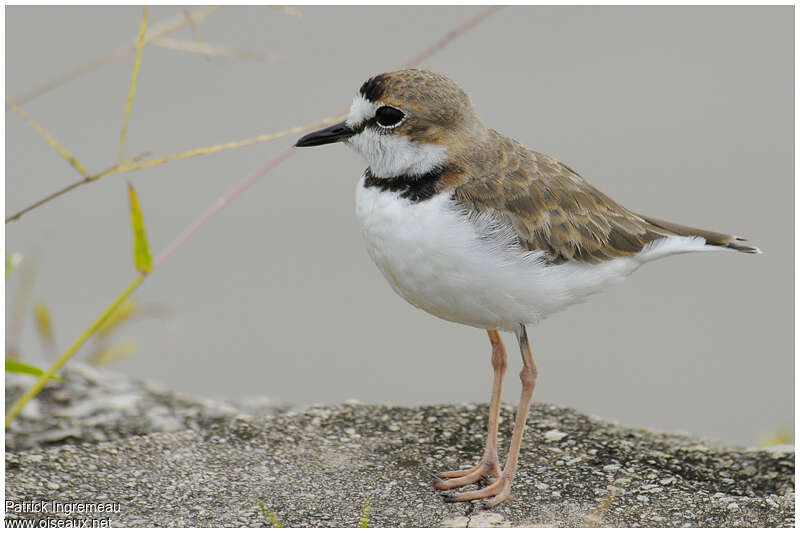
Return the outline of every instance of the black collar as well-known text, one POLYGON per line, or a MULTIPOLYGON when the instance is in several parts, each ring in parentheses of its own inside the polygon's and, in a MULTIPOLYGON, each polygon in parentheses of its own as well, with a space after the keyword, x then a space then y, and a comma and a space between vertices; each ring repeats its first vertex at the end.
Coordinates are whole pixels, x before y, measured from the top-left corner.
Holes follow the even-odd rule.
POLYGON ((379 178, 374 176, 369 168, 365 172, 364 188, 369 188, 376 187, 383 191, 399 192, 401 198, 407 199, 413 203, 421 202, 429 199, 437 193, 436 185, 446 169, 444 168, 437 168, 423 175, 417 176, 402 175, 390 178, 379 178))

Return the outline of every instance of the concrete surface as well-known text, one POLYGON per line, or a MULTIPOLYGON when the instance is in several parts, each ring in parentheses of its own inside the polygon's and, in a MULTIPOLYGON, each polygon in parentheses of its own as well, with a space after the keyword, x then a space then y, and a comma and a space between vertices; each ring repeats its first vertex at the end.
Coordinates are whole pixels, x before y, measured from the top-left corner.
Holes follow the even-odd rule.
MULTIPOLYGON (((469 465, 481 457, 487 416, 485 405, 435 405, 411 408, 362 405, 355 402, 291 412, 264 401, 238 405, 181 396, 154 386, 76 365, 64 371, 65 383, 49 385, 35 407, 13 423, 7 435, 6 468, 6 517, 39 520, 106 520, 106 526, 270 526, 265 508, 286 526, 358 526, 366 501, 370 501, 369 526, 632 526, 790 526, 794 524, 794 447, 760 450, 731 447, 696 438, 628 428, 568 409, 534 402, 521 453, 521 465, 511 501, 488 512, 473 504, 445 504, 431 485, 430 473, 469 465), (68 421, 71 434, 58 439, 41 437, 54 431, 55 418, 68 421), (66 504, 104 503, 112 509, 90 510, 62 506, 66 504), (42 501, 49 503, 43 513, 29 506, 42 501)), ((501 445, 507 445, 513 419, 512 407, 502 406, 501 445)), ((19 376, 8 376, 6 395, 14 395, 21 389, 19 376)))
MULTIPOLYGON (((747 446, 794 422, 794 7, 786 6, 516 6, 504 8, 421 65, 450 76, 466 89, 485 124, 571 166, 604 193, 634 211, 683 224, 743 235, 765 254, 692 254, 647 264, 624 283, 548 319, 529 332, 540 373, 534 400, 601 414, 630 426, 696 433, 747 446)), ((354 212, 354 188, 366 164, 344 145, 298 151, 227 208, 152 274, 132 298, 162 313, 121 329, 119 340, 135 340, 139 353, 116 363, 125 373, 163 381, 172 389, 203 395, 247 397, 267 392, 294 405, 337 404, 355 396, 366 403, 406 406, 489 401, 491 374, 487 333, 434 318, 397 297, 368 256, 354 212)), ((275 54, 276 62, 211 58, 152 45, 144 49, 128 134, 126 155, 150 151, 154 157, 275 132, 321 119, 348 105, 366 77, 394 69, 482 10, 482 6, 413 6, 309 6, 296 18, 264 6, 226 7, 197 24, 197 37, 204 43, 275 54)), ((64 351, 134 277, 126 182, 136 186, 155 255, 222 194, 296 140, 297 136, 112 176, 72 192, 6 226, 6 249, 40 257, 31 300, 50 306, 57 353, 64 351)), ((6 7, 6 88, 11 98, 135 39, 142 17, 141 6, 10 6, 6 7)), ((22 106, 93 173, 115 162, 134 58, 132 53, 22 106)), ((6 208, 10 214, 78 178, 71 167, 12 111, 6 117, 6 208)), ((17 346, 26 361, 48 361, 29 313, 17 346)), ((151 6, 150 24, 183 14, 180 6, 151 6)), ((506 335, 510 377, 520 365, 514 335, 506 335)), ((519 379, 509 377, 503 400, 514 404, 520 393, 519 379)), ((7 280, 7 307, 19 288, 21 269, 7 280)), ((196 38, 188 25, 169 37, 191 42, 196 38)))

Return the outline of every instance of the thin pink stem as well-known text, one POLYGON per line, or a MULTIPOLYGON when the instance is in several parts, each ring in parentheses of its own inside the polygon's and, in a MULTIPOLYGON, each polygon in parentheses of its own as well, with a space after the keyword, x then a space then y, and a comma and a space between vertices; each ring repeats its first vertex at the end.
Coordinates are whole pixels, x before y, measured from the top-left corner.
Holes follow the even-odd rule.
POLYGON ((498 11, 505 6, 491 6, 469 19, 443 36, 440 40, 430 46, 418 55, 405 64, 406 67, 413 67, 418 65, 456 38, 498 11))
POLYGON ((230 202, 279 164, 293 154, 295 150, 295 146, 291 146, 284 150, 277 156, 242 180, 236 187, 221 197, 204 212, 182 232, 155 258, 152 268, 156 268, 165 260, 191 236, 197 230, 230 202))

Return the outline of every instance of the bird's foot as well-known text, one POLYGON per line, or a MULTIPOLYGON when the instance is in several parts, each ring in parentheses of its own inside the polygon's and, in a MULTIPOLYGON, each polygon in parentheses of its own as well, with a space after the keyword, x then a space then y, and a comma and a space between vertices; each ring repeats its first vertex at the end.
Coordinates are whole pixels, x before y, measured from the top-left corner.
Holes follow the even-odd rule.
POLYGON ((507 500, 511 493, 511 479, 504 476, 499 476, 493 483, 479 490, 463 492, 458 494, 445 496, 444 498, 446 503, 450 503, 463 502, 481 499, 487 499, 484 503, 484 508, 491 508, 507 500))
POLYGON ((465 470, 443 472, 434 476, 436 479, 433 486, 438 490, 447 490, 457 488, 476 483, 483 478, 487 478, 493 480, 500 477, 500 470, 497 461, 492 461, 482 460, 475 467, 465 470))

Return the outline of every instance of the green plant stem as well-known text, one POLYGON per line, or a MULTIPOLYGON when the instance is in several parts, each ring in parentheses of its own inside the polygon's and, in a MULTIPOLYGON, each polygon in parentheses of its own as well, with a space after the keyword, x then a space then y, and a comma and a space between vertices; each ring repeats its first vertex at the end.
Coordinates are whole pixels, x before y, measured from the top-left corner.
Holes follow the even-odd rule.
POLYGON ((147 30, 147 26, 149 15, 149 6, 143 6, 143 16, 136 44, 136 54, 132 72, 128 97, 125 110, 124 119, 121 130, 118 154, 118 163, 122 164, 127 132, 132 105, 136 90, 138 74, 141 64, 143 47, 147 30))
POLYGON ((140 274, 106 309, 83 333, 70 347, 50 368, 46 370, 35 384, 31 388, 14 403, 6 415, 5 422, 6 429, 12 420, 17 417, 29 400, 36 396, 44 386, 54 375, 74 354, 103 324, 109 317, 117 309, 144 280, 146 275, 140 274))

